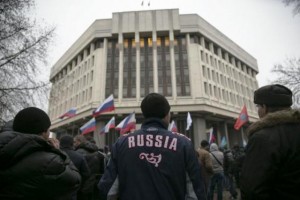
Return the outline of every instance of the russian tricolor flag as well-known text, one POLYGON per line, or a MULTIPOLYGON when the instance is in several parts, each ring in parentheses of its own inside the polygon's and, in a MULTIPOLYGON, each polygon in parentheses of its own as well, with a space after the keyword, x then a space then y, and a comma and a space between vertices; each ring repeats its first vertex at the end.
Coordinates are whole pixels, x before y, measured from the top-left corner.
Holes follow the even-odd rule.
POLYGON ((212 126, 209 130, 209 144, 216 142, 216 138, 214 134, 214 130, 212 126))
POLYGON ((120 134, 123 134, 132 130, 132 129, 136 129, 136 124, 135 113, 133 112, 119 123, 116 128, 118 130, 120 130, 120 134))
POLYGON ((95 130, 96 128, 96 122, 95 118, 93 118, 90 120, 85 124, 81 127, 80 128, 81 134, 86 134, 95 130))
POLYGON ((111 128, 115 128, 115 117, 112 117, 110 121, 101 129, 100 134, 108 133, 111 128))
POLYGON ((178 130, 176 124, 174 120, 172 120, 172 121, 169 125, 168 130, 172 132, 178 132, 178 130))
POLYGON ((58 118, 63 119, 65 117, 66 117, 70 118, 75 116, 77 111, 76 108, 72 108, 58 118))
POLYGON ((109 112, 115 110, 114 104, 114 100, 113 95, 111 95, 106 99, 105 99, 103 103, 95 110, 93 112, 93 116, 95 117, 101 114, 102 113, 109 112))

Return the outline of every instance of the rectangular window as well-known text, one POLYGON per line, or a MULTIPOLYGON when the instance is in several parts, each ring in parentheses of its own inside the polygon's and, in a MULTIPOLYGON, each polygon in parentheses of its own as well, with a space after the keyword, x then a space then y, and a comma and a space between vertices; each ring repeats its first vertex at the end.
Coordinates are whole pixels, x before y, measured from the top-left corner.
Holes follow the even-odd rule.
POLYGON ((92 61, 91 65, 94 66, 95 62, 94 64, 94 58, 95 60, 94 56, 92 56, 92 60, 91 63, 92 61))

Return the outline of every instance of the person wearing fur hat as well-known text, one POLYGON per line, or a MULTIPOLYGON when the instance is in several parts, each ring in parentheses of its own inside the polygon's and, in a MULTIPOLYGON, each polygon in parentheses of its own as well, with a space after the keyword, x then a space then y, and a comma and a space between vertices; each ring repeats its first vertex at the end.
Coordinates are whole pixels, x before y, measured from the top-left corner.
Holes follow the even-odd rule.
POLYGON ((251 124, 247 131, 249 139, 246 149, 246 155, 243 163, 241 175, 241 191, 242 199, 247 200, 261 200, 286 199, 293 200, 300 199, 299 187, 300 183, 300 111, 296 109, 291 109, 292 101, 292 91, 283 85, 275 84, 265 86, 260 88, 254 92, 254 102, 257 106, 260 120, 251 124))
POLYGON ((116 194, 110 190, 116 188, 120 199, 125 200, 144 200, 169 199, 176 200, 195 199, 202 200, 206 199, 204 185, 198 160, 193 145, 189 139, 181 135, 173 133, 167 130, 170 120, 170 105, 165 97, 156 93, 150 93, 141 101, 141 109, 145 119, 140 129, 134 132, 118 138, 111 151, 111 158, 104 174, 99 182, 98 186, 102 195, 109 197, 116 194))
POLYGON ((76 168, 66 155, 47 141, 49 134, 49 130, 51 123, 47 114, 42 110, 35 107, 29 107, 18 112, 13 121, 13 130, 9 130, 5 131, 0 134, 0 199, 29 199, 33 200, 44 199, 48 200, 71 199, 72 194, 77 191, 80 186, 81 180, 80 174, 76 168))

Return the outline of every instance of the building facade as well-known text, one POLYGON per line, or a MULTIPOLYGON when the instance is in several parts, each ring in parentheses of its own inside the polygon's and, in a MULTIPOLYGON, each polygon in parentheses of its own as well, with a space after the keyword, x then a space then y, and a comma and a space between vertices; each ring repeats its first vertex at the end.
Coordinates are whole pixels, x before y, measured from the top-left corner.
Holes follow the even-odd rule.
POLYGON ((67 133, 75 135, 79 133, 78 129, 91 118, 92 111, 100 105, 109 95, 113 94, 116 110, 110 113, 103 114, 97 117, 97 129, 92 134, 99 147, 113 143, 120 134, 114 130, 104 135, 99 134, 100 129, 107 123, 112 116, 116 116, 116 124, 130 113, 135 112, 138 126, 142 123, 143 119, 140 109, 140 104, 144 96, 152 92, 162 93, 167 98, 171 106, 172 119, 176 122, 178 129, 192 139, 195 147, 199 146, 202 139, 208 139, 208 131, 211 127, 217 138, 217 143, 220 143, 222 137, 226 137, 228 145, 242 144, 244 137, 243 128, 238 131, 234 130, 233 126, 243 106, 247 107, 250 122, 257 120, 256 108, 253 103, 253 93, 258 87, 256 76, 258 72, 257 60, 249 54, 197 14, 188 14, 180 15, 178 9, 169 9, 165 10, 155 10, 113 13, 112 19, 104 19, 96 20, 65 53, 52 68, 50 78, 52 85, 49 103, 49 115, 52 121, 51 130, 58 135, 67 133), (77 116, 60 120, 58 117, 72 107, 77 108, 77 116), (193 121, 191 129, 186 131, 186 124, 187 112, 190 112, 193 121))

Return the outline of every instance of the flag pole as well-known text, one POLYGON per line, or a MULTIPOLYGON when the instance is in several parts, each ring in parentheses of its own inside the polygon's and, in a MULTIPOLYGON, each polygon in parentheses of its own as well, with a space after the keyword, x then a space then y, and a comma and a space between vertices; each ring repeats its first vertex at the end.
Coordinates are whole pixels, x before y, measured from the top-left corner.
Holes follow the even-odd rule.
MULTIPOLYGON (((241 134, 242 138, 242 142, 243 144, 245 140, 244 137, 245 139, 244 134, 244 129, 245 128, 241 127, 241 134)), ((244 147, 244 144, 243 145, 244 147)))
POLYGON ((74 131, 75 125, 76 124, 72 123, 72 135, 74 138, 74 131))

